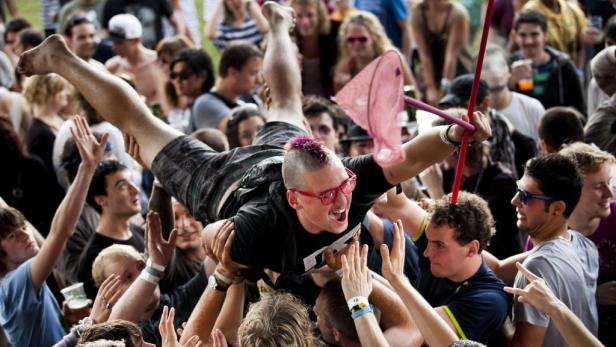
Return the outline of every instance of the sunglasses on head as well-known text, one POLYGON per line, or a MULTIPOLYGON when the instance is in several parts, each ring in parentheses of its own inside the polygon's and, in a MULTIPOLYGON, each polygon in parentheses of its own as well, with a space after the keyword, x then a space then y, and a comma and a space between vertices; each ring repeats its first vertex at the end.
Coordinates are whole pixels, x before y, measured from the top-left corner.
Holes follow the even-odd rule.
POLYGON ((189 70, 183 70, 185 71, 177 72, 171 71, 169 76, 171 80, 174 80, 178 78, 182 80, 186 80, 187 79, 194 74, 193 73, 193 72, 189 70))
POLYGON ((344 169, 349 177, 344 181, 337 187, 323 192, 318 194, 298 190, 294 189, 289 190, 300 194, 306 196, 320 199, 322 204, 326 206, 334 203, 338 196, 338 193, 343 193, 341 194, 347 195, 351 194, 354 190, 356 186, 356 176, 350 169, 346 168, 344 169))
POLYGON ((550 202, 556 200, 552 197, 544 195, 530 193, 522 189, 518 186, 517 189, 516 189, 521 201, 524 205, 527 205, 529 200, 533 199, 540 200, 548 202, 550 202))
POLYGON ((356 42, 362 43, 366 43, 368 40, 368 36, 364 35, 349 35, 351 36, 347 36, 346 40, 347 42, 352 44, 356 42))

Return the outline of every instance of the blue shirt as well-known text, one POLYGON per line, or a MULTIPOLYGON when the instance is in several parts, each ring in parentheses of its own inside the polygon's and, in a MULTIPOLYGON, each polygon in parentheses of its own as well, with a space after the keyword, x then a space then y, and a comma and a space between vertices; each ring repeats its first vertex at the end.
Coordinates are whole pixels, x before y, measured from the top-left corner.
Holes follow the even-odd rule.
POLYGON ((440 307, 444 310, 455 327, 458 335, 463 339, 469 339, 490 345, 494 345, 495 332, 499 331, 503 324, 509 311, 511 301, 509 295, 503 291, 504 283, 492 272, 484 261, 476 273, 466 280, 460 283, 454 282, 446 278, 436 278, 431 274, 429 258, 422 256, 429 242, 423 231, 416 241, 419 255, 419 274, 415 287, 433 307, 440 307))
POLYGON ((406 20, 409 16, 409 12, 406 1, 400 0, 355 0, 355 6, 357 9, 370 12, 377 16, 384 27, 387 35, 394 45, 402 50, 402 31, 398 23, 403 20, 406 20))
POLYGON ((64 332, 59 319, 59 306, 45 282, 37 293, 34 288, 30 272, 31 260, 22 263, 16 270, 7 273, 0 283, 0 322, 11 345, 16 347, 25 346, 38 346, 45 347, 53 345, 62 339, 64 332))

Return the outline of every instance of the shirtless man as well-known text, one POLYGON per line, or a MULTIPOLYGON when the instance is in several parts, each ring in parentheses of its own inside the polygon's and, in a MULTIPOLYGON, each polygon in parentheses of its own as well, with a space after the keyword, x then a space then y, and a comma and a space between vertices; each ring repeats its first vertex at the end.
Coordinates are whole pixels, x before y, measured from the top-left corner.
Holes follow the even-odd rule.
MULTIPOLYGON (((459 126, 433 128, 404 145, 406 161, 386 168, 378 167, 371 156, 342 159, 309 138, 301 107, 301 86, 300 71, 289 34, 294 22, 294 12, 288 8, 268 1, 262 9, 270 25, 268 45, 263 64, 264 79, 270 89, 271 101, 267 123, 250 146, 219 153, 202 144, 183 135, 153 116, 131 88, 113 76, 97 71, 71 54, 58 36, 52 36, 42 45, 24 54, 20 59, 19 70, 28 75, 55 72, 72 82, 101 115, 135 140, 142 160, 168 190, 199 220, 206 223, 229 218, 235 225, 232 259, 249 267, 243 271, 247 278, 263 277, 263 268, 291 275, 302 275, 324 265, 324 252, 329 246, 339 250, 358 233, 361 221, 375 199, 394 185, 414 176, 427 167, 447 157, 455 148, 441 139, 446 138, 452 142, 460 142, 465 130, 459 126)), ((489 119, 477 111, 473 121, 477 129, 473 136, 473 140, 482 141, 490 136, 489 119)), ((210 246, 217 228, 213 226, 205 233, 206 245, 210 246)))
POLYGON ((112 48, 117 55, 106 62, 107 69, 113 74, 126 73, 135 77, 134 80, 138 93, 145 96, 147 105, 160 103, 162 97, 157 86, 161 85, 162 73, 157 63, 157 57, 156 52, 145 47, 141 42, 142 30, 141 24, 137 18, 130 14, 120 14, 111 18, 108 26, 109 36, 113 43, 112 48))

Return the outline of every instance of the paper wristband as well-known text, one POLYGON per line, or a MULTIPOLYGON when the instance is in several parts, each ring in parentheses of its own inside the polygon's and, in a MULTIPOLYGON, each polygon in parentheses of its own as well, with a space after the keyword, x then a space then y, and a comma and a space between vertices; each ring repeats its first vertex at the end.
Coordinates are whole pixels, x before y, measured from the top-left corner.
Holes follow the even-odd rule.
POLYGON ((352 318, 355 319, 365 314, 369 313, 373 313, 373 309, 369 306, 365 308, 352 314, 352 318))
POLYGON ((233 279, 226 276, 219 271, 217 270, 215 270, 214 275, 216 278, 225 284, 230 285, 233 283, 233 279))
POLYGON ((369 302, 367 297, 361 296, 355 296, 357 297, 353 297, 347 301, 347 303, 349 310, 352 310, 354 307, 359 305, 362 304, 366 306, 369 306, 369 302))
POLYGON ((148 258, 146 262, 146 266, 149 267, 153 268, 153 269, 162 273, 164 273, 166 268, 166 267, 155 263, 150 259, 152 258, 148 258))
POLYGON ((160 281, 160 277, 153 275, 148 272, 144 269, 138 277, 152 284, 157 285, 160 281))

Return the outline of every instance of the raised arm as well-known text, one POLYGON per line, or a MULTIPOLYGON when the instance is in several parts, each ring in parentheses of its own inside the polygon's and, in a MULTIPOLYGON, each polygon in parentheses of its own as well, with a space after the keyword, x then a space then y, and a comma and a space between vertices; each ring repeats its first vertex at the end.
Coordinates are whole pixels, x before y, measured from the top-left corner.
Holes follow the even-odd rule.
POLYGON ((368 248, 365 244, 361 249, 357 241, 350 245, 348 256, 342 255, 342 264, 343 274, 341 283, 345 298, 348 302, 356 302, 351 309, 352 316, 361 345, 366 346, 389 346, 389 344, 380 328, 372 309, 368 304, 368 297, 372 290, 372 280, 367 265, 367 256, 368 248))
POLYGON ((103 159, 104 149, 108 140, 108 134, 104 134, 99 143, 92 133, 85 118, 77 116, 74 121, 75 127, 71 128, 81 159, 77 174, 66 195, 57 210, 52 222, 49 235, 43 244, 38 254, 33 258, 30 270, 34 288, 38 291, 44 282, 51 273, 68 239, 74 230, 83 207, 91 180, 97 165, 103 159))
POLYGON ((524 261, 530 253, 530 251, 511 256, 502 260, 500 260, 484 249, 481 254, 488 266, 495 274, 499 278, 507 285, 511 286, 513 283, 518 270, 516 266, 516 263, 524 261))
POLYGON ((155 266, 149 266, 143 270, 141 274, 130 286, 113 309, 109 320, 121 319, 134 322, 142 319, 145 310, 154 293, 163 274, 156 269, 158 266, 167 267, 174 251, 177 233, 174 229, 170 234, 169 238, 166 242, 162 236, 162 230, 160 218, 156 212, 149 212, 147 216, 147 244, 149 259, 155 266), (157 276, 152 274, 157 272, 157 276))
POLYGON ((544 280, 531 272, 518 262, 516 266, 519 270, 527 279, 529 283, 524 289, 518 288, 505 287, 504 290, 509 293, 517 296, 519 302, 532 305, 538 310, 549 315, 568 344, 573 347, 600 346, 604 346, 584 325, 576 315, 561 301, 557 298, 546 284, 544 280))
MULTIPOLYGON (((402 163, 382 169, 389 183, 394 184, 398 184, 417 175, 422 171, 430 166, 444 159, 453 152, 454 147, 447 144, 441 139, 441 131, 451 142, 460 143, 464 133, 464 129, 458 125, 454 125, 450 128, 443 126, 429 129, 423 134, 417 137, 403 145, 406 157, 402 163)), ((489 118, 481 112, 475 112, 472 123, 476 126, 476 131, 472 135, 472 141, 483 141, 491 136, 491 131, 489 118)))
POLYGON ((424 338, 427 345, 434 347, 445 347, 450 346, 453 342, 458 340, 456 333, 451 329, 449 325, 437 312, 409 282, 403 273, 404 263, 405 245, 403 241, 403 226, 399 219, 394 226, 394 233, 391 254, 386 245, 381 245, 381 256, 383 260, 382 267, 382 272, 385 278, 389 280, 391 284, 402 300, 424 338))
POLYGON ((222 19, 224 4, 224 0, 218 0, 215 5, 214 9, 209 21, 208 20, 205 26, 205 34, 207 38, 211 40, 215 40, 218 36, 218 22, 222 19))
POLYGON ((413 239, 416 239, 422 231, 428 213, 420 207, 415 201, 409 199, 403 194, 397 194, 394 187, 387 192, 385 200, 382 198, 376 201, 373 208, 377 215, 382 216, 392 221, 401 220, 402 224, 406 226, 408 232, 413 239))
POLYGON ((269 29, 269 24, 268 24, 266 19, 263 15, 259 6, 257 2, 252 0, 249 0, 247 4, 248 8, 249 15, 253 18, 255 19, 257 28, 258 28, 261 33, 266 33, 269 29))

